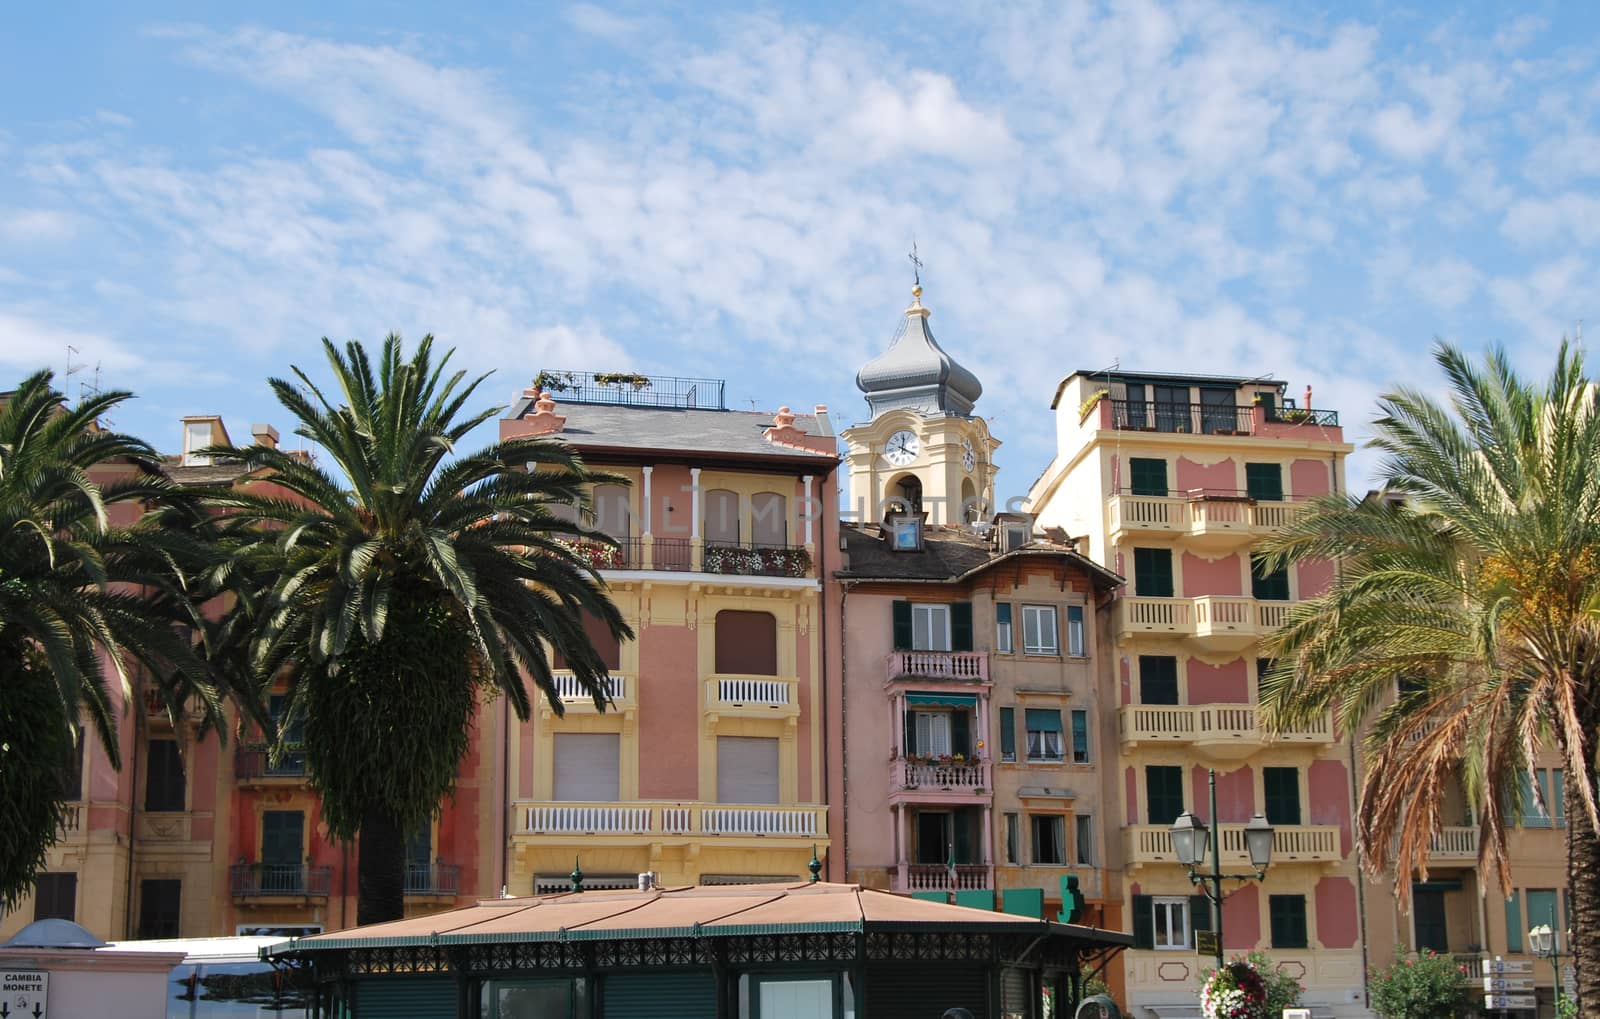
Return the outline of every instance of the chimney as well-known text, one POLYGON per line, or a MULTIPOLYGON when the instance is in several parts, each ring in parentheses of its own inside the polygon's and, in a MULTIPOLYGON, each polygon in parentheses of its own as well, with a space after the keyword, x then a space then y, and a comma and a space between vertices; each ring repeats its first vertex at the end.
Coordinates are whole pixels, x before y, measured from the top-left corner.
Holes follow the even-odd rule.
POLYGON ((272 449, 277 449, 279 440, 279 433, 274 427, 267 423, 256 423, 250 427, 255 444, 272 449))
POLYGON ((524 436, 535 436, 558 433, 564 430, 566 418, 556 412, 556 401, 549 391, 537 392, 533 411, 525 415, 521 420, 521 427, 517 433, 524 436))
POLYGON ((828 409, 826 405, 819 404, 815 406, 814 413, 817 423, 817 434, 824 437, 832 437, 834 433, 828 409))

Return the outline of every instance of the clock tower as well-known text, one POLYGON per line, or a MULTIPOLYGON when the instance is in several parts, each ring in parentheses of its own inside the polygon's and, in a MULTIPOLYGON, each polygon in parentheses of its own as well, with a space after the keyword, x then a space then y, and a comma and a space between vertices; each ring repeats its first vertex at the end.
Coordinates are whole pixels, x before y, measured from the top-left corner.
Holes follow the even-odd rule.
POLYGON ((994 512, 994 450, 1000 443, 991 437, 986 422, 971 411, 983 388, 976 377, 940 347, 927 325, 931 311, 921 303, 922 288, 918 284, 899 330, 887 351, 862 366, 856 380, 870 407, 870 419, 840 433, 847 444, 851 491, 849 509, 861 522, 878 522, 891 510, 926 513, 930 525, 949 525, 988 519, 994 512))

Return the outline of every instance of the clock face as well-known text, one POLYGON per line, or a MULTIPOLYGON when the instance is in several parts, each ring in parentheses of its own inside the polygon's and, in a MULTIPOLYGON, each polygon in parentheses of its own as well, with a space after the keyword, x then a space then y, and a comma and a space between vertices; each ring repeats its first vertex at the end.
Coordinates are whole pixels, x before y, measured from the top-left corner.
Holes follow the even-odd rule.
POLYGON ((962 448, 962 463, 966 472, 970 473, 975 469, 976 463, 976 454, 971 439, 963 439, 962 448))
POLYGON ((907 466, 915 460, 919 452, 920 441, 912 431, 902 429, 891 434, 887 441, 884 452, 886 459, 895 466, 907 466))

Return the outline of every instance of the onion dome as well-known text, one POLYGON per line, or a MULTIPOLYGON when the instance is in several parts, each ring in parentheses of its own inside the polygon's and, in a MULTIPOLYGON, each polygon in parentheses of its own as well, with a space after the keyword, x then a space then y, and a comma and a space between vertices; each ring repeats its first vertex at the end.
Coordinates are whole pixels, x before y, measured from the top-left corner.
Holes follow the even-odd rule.
POLYGON ((873 417, 892 409, 909 408, 928 414, 970 415, 983 389, 976 376, 957 362, 938 344, 928 326, 930 310, 921 304, 922 287, 913 288, 913 301, 889 349, 863 366, 857 374, 856 383, 866 396, 873 417))

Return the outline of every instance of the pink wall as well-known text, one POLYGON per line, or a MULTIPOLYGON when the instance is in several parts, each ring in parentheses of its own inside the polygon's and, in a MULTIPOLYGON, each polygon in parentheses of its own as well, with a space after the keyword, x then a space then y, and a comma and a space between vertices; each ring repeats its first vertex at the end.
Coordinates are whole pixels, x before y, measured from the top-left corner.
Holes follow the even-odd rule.
MULTIPOLYGON (((673 538, 689 538, 693 531, 692 508, 692 494, 687 490, 691 483, 689 468, 681 465, 659 465, 652 472, 651 529, 654 536, 673 538)), ((642 520, 635 524, 635 529, 642 529, 642 520)))
POLYGON ((848 597, 843 620, 845 707, 852 758, 850 762, 850 792, 846 808, 849 818, 849 867, 891 867, 898 861, 894 845, 894 814, 887 807, 889 795, 888 778, 889 742, 893 731, 890 702, 884 691, 885 666, 892 647, 892 595, 869 594, 859 588, 848 597))
POLYGON ((1323 948, 1340 949, 1354 947, 1358 936, 1358 917, 1354 884, 1346 877, 1323 877, 1317 885, 1315 892, 1317 919, 1317 938, 1323 948))
POLYGON ((1229 704, 1241 704, 1250 702, 1247 664, 1244 659, 1237 659, 1219 666, 1212 666, 1192 657, 1187 664, 1188 703, 1192 705, 1220 703, 1229 704))
POLYGON ((1244 569, 1240 556, 1232 555, 1213 560, 1185 552, 1182 559, 1182 596, 1191 597, 1210 595, 1239 596, 1243 594, 1243 581, 1244 569))
POLYGON ((1238 467, 1234 460, 1228 459, 1209 465, 1202 465, 1182 456, 1176 460, 1176 489, 1181 492, 1199 489, 1205 489, 1222 492, 1233 492, 1239 490, 1238 467))
POLYGON ((700 699, 697 638, 695 631, 679 626, 644 626, 640 634, 639 661, 651 663, 647 676, 642 674, 638 683, 639 723, 639 799, 694 800, 699 798, 699 763, 697 753, 684 751, 694 745, 692 736, 700 727, 700 699))
POLYGON ((1312 764, 1308 773, 1310 825, 1340 825, 1341 855, 1347 855, 1351 852, 1352 840, 1351 795, 1348 772, 1344 764, 1334 760, 1319 760, 1312 764))
POLYGON ((1319 459, 1297 459, 1290 465, 1289 478, 1290 485, 1289 494, 1298 499, 1309 498, 1328 494, 1330 490, 1330 461, 1319 459))
MULTIPOLYGON (((1218 814, 1220 823, 1247 823, 1254 814, 1254 780, 1252 768, 1246 766, 1231 772, 1218 772, 1216 781, 1218 814)), ((1207 769, 1195 765, 1191 772, 1193 794, 1194 814, 1202 820, 1209 821, 1209 786, 1207 769)))
POLYGON ((1261 940, 1259 889, 1254 883, 1248 883, 1226 895, 1223 902, 1224 946, 1226 950, 1247 951, 1256 947, 1261 940))
POLYGON ((1325 561, 1299 563, 1296 567, 1298 575, 1298 598, 1305 599, 1325 594, 1331 586, 1335 576, 1333 564, 1325 561))
POLYGON ((1121 656, 1119 662, 1119 681, 1120 703, 1125 706, 1132 703, 1132 693, 1131 662, 1128 656, 1121 656))

